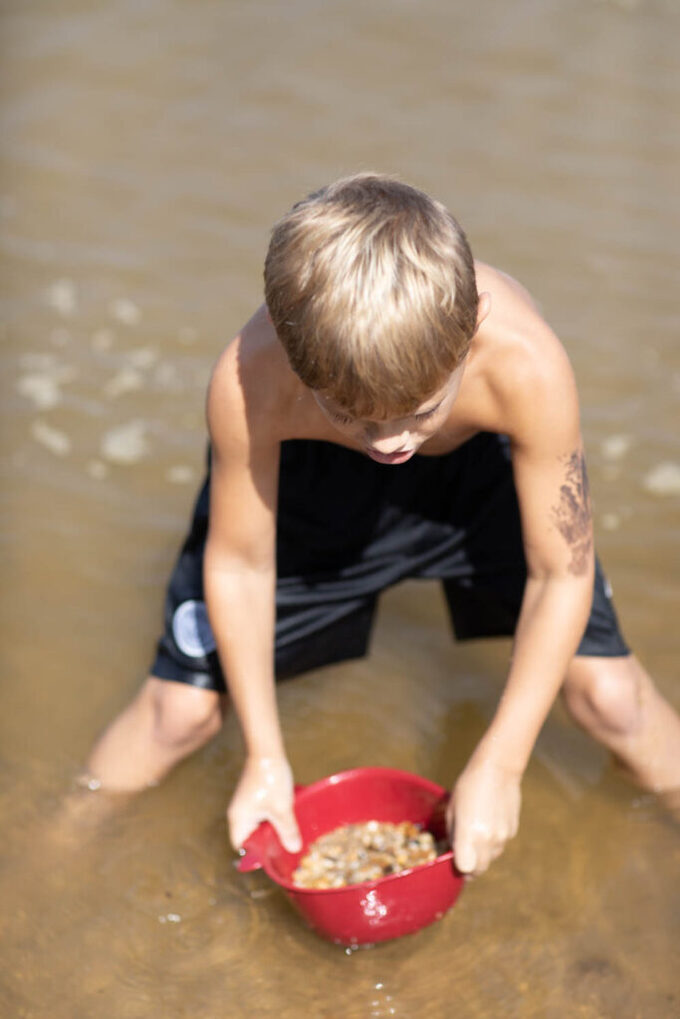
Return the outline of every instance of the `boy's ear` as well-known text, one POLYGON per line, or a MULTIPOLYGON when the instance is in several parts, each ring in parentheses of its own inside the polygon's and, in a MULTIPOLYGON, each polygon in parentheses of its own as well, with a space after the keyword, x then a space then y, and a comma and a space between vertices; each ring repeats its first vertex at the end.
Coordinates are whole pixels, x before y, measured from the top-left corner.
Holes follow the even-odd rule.
POLYGON ((485 291, 479 294, 476 330, 478 330, 491 311, 492 299, 490 293, 485 291))

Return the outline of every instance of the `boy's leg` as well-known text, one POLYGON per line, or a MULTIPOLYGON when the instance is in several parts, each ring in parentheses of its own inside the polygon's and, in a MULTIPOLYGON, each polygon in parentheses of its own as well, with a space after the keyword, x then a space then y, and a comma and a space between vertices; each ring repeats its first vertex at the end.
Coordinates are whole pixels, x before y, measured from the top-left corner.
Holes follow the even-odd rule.
POLYGON ((131 792, 140 790, 159 781, 179 761, 202 746, 218 732, 222 723, 224 697, 215 691, 150 676, 132 701, 107 728, 94 746, 86 766, 88 782, 93 780, 111 792, 131 792))
POLYGON ((680 789, 680 717, 655 687, 647 672, 633 655, 616 657, 576 656, 570 664, 562 691, 564 703, 573 719, 592 736, 610 750, 638 784, 648 790, 661 793, 680 789))

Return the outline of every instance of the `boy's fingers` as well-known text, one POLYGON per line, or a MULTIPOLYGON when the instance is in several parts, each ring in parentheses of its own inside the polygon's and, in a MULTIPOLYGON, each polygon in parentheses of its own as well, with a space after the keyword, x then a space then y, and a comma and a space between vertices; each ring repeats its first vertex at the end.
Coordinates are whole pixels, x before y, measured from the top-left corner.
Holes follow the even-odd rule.
POLYGON ((252 830, 252 828, 249 829, 248 826, 235 821, 233 823, 230 819, 229 824, 229 828, 230 840, 235 851, 238 851, 242 848, 243 844, 252 830))
POLYGON ((272 820, 278 835, 285 849, 291 853, 299 852, 302 847, 302 840, 295 820, 291 817, 288 818, 272 820))
POLYGON ((477 864, 477 854, 471 845, 467 844, 463 844, 459 846, 454 846, 454 858, 455 864, 458 870, 463 873, 470 873, 474 872, 477 864))

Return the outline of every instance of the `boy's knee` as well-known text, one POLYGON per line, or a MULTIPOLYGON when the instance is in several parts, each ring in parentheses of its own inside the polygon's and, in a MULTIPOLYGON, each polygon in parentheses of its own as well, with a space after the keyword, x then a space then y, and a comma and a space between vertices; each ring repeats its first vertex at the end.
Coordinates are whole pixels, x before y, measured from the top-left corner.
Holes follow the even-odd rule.
POLYGON ((158 743, 168 746, 193 748, 201 745, 218 733, 221 726, 222 718, 219 694, 179 683, 159 680, 154 681, 151 692, 153 736, 158 743))
POLYGON ((640 686, 642 679, 634 658, 628 657, 615 659, 597 658, 575 658, 569 668, 562 692, 566 706, 577 721, 587 728, 594 727, 623 735, 631 734, 637 730, 641 723, 641 709, 640 686))

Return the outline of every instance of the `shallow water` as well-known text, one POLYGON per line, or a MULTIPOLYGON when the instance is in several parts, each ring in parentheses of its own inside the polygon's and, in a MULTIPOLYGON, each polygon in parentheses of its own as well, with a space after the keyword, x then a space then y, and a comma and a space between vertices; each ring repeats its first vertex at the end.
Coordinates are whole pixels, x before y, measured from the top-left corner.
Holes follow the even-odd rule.
MULTIPOLYGON (((631 788, 556 707, 545 728, 526 776, 521 834, 485 878, 471 883, 446 919, 418 935, 349 956, 306 931, 265 878, 234 873, 222 815, 239 768, 240 742, 233 718, 218 739, 165 782, 100 823, 88 822, 78 848, 53 845, 50 820, 97 732, 127 700, 145 673, 159 622, 162 591, 202 471, 204 387, 217 352, 260 299, 262 259, 270 223, 306 190, 357 168, 393 171, 444 199, 464 223, 476 254, 516 275, 533 291, 568 348, 580 383, 599 544, 629 640, 677 707, 677 658, 680 355, 677 351, 680 201, 677 185, 680 11, 670 0, 524 0, 461 6, 435 0, 359 3, 132 0, 102 3, 7 1, 2 6, 0 149, 2 448, 1 533, 4 559, 0 800, 4 811, 0 1014, 13 1017, 320 1016, 602 1017, 664 1019, 678 1013, 679 835, 654 804, 631 788)), ((411 583, 385 597, 370 659, 308 675, 281 687, 282 714, 295 775, 303 783, 347 766, 385 764, 412 769, 450 786, 494 708, 509 650, 506 642, 456 647, 450 640, 437 588, 411 583)))

